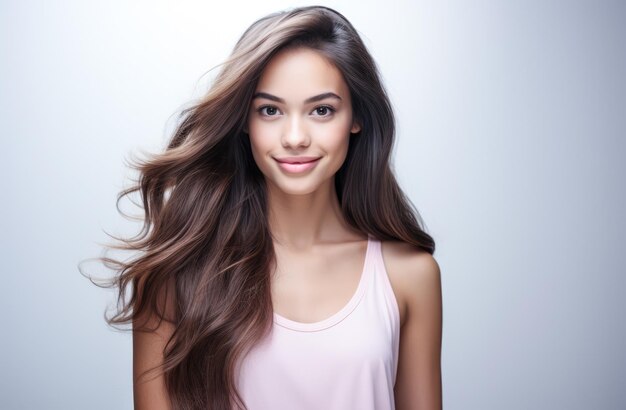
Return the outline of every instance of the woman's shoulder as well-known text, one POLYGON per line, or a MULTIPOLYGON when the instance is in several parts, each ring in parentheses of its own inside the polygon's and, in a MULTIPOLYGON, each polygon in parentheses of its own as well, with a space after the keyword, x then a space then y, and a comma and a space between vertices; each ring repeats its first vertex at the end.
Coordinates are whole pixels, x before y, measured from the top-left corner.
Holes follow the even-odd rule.
POLYGON ((404 324, 409 310, 419 304, 421 298, 427 297, 429 293, 440 291, 440 270, 439 265, 434 256, 425 250, 417 248, 412 245, 402 241, 381 240, 381 250, 385 268, 397 300, 400 313, 401 324, 404 324))

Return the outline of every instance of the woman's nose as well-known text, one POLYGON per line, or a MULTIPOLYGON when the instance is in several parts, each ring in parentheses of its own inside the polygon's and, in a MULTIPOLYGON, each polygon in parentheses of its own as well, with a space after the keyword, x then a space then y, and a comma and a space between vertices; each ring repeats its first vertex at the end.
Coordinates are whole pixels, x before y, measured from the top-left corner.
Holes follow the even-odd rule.
POLYGON ((305 126, 304 121, 296 116, 293 116, 289 121, 285 131, 283 135, 283 144, 285 147, 289 147, 308 146, 310 139, 308 135, 308 131, 305 126))

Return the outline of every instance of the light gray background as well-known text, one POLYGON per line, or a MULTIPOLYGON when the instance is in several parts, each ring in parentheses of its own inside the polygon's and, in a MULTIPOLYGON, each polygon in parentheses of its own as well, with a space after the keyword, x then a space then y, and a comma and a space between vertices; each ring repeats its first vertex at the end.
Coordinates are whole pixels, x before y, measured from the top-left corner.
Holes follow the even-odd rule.
MULTIPOLYGON (((400 182, 418 208, 437 243, 436 258, 441 266, 444 298, 443 352, 442 356, 444 409, 626 409, 625 302, 625 164, 625 2, 589 1, 506 1, 324 2, 345 14, 357 28, 377 61, 397 113, 398 131, 393 163, 400 182)), ((107 328, 102 317, 105 307, 114 305, 114 293, 96 287, 77 272, 78 261, 101 255, 97 242, 109 241, 103 230, 114 234, 135 233, 137 226, 120 217, 115 208, 115 194, 129 185, 123 159, 136 149, 156 150, 164 145, 180 107, 205 90, 212 74, 202 75, 222 61, 247 26, 264 14, 306 2, 83 1, 17 1, 0 3, 0 93, 3 159, 0 168, 3 176, 1 210, 2 293, 0 299, 0 409, 132 409, 132 354, 130 334, 107 328)), ((107 272, 94 263, 85 267, 95 274, 107 272)))

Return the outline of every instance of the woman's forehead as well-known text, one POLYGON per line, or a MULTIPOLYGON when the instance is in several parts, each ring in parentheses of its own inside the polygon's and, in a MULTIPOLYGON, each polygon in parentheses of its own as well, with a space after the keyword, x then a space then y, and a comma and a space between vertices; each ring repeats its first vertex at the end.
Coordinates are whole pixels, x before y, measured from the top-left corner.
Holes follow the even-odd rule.
POLYGON ((283 99, 287 102, 300 103, 311 97, 324 93, 334 93, 343 99, 348 90, 341 72, 322 55, 319 52, 306 48, 284 50, 273 57, 264 69, 257 84, 256 92, 268 93, 283 99))

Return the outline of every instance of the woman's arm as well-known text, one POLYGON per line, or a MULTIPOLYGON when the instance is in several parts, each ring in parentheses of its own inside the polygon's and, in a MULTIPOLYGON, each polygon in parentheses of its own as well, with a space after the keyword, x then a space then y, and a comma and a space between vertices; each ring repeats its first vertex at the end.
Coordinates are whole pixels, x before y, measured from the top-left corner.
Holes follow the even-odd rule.
MULTIPOLYGON (((171 410, 171 404, 165 386, 163 375, 154 371, 141 375, 147 370, 161 364, 163 360, 163 353, 165 345, 174 331, 174 325, 164 319, 159 323, 156 314, 150 313, 133 320, 133 378, 134 410, 171 410), (157 329, 152 332, 138 331, 136 326, 143 323, 147 329, 157 329)), ((172 318, 173 300, 174 291, 172 287, 167 292, 167 301, 162 291, 158 302, 161 306, 165 306, 166 318, 172 318)))
POLYGON ((396 410, 441 410, 442 406, 441 368, 440 364, 442 333, 442 302, 440 272, 439 266, 431 254, 421 252, 413 254, 403 261, 404 268, 402 274, 398 275, 404 299, 406 300, 406 319, 401 331, 398 371, 395 388, 396 410))

